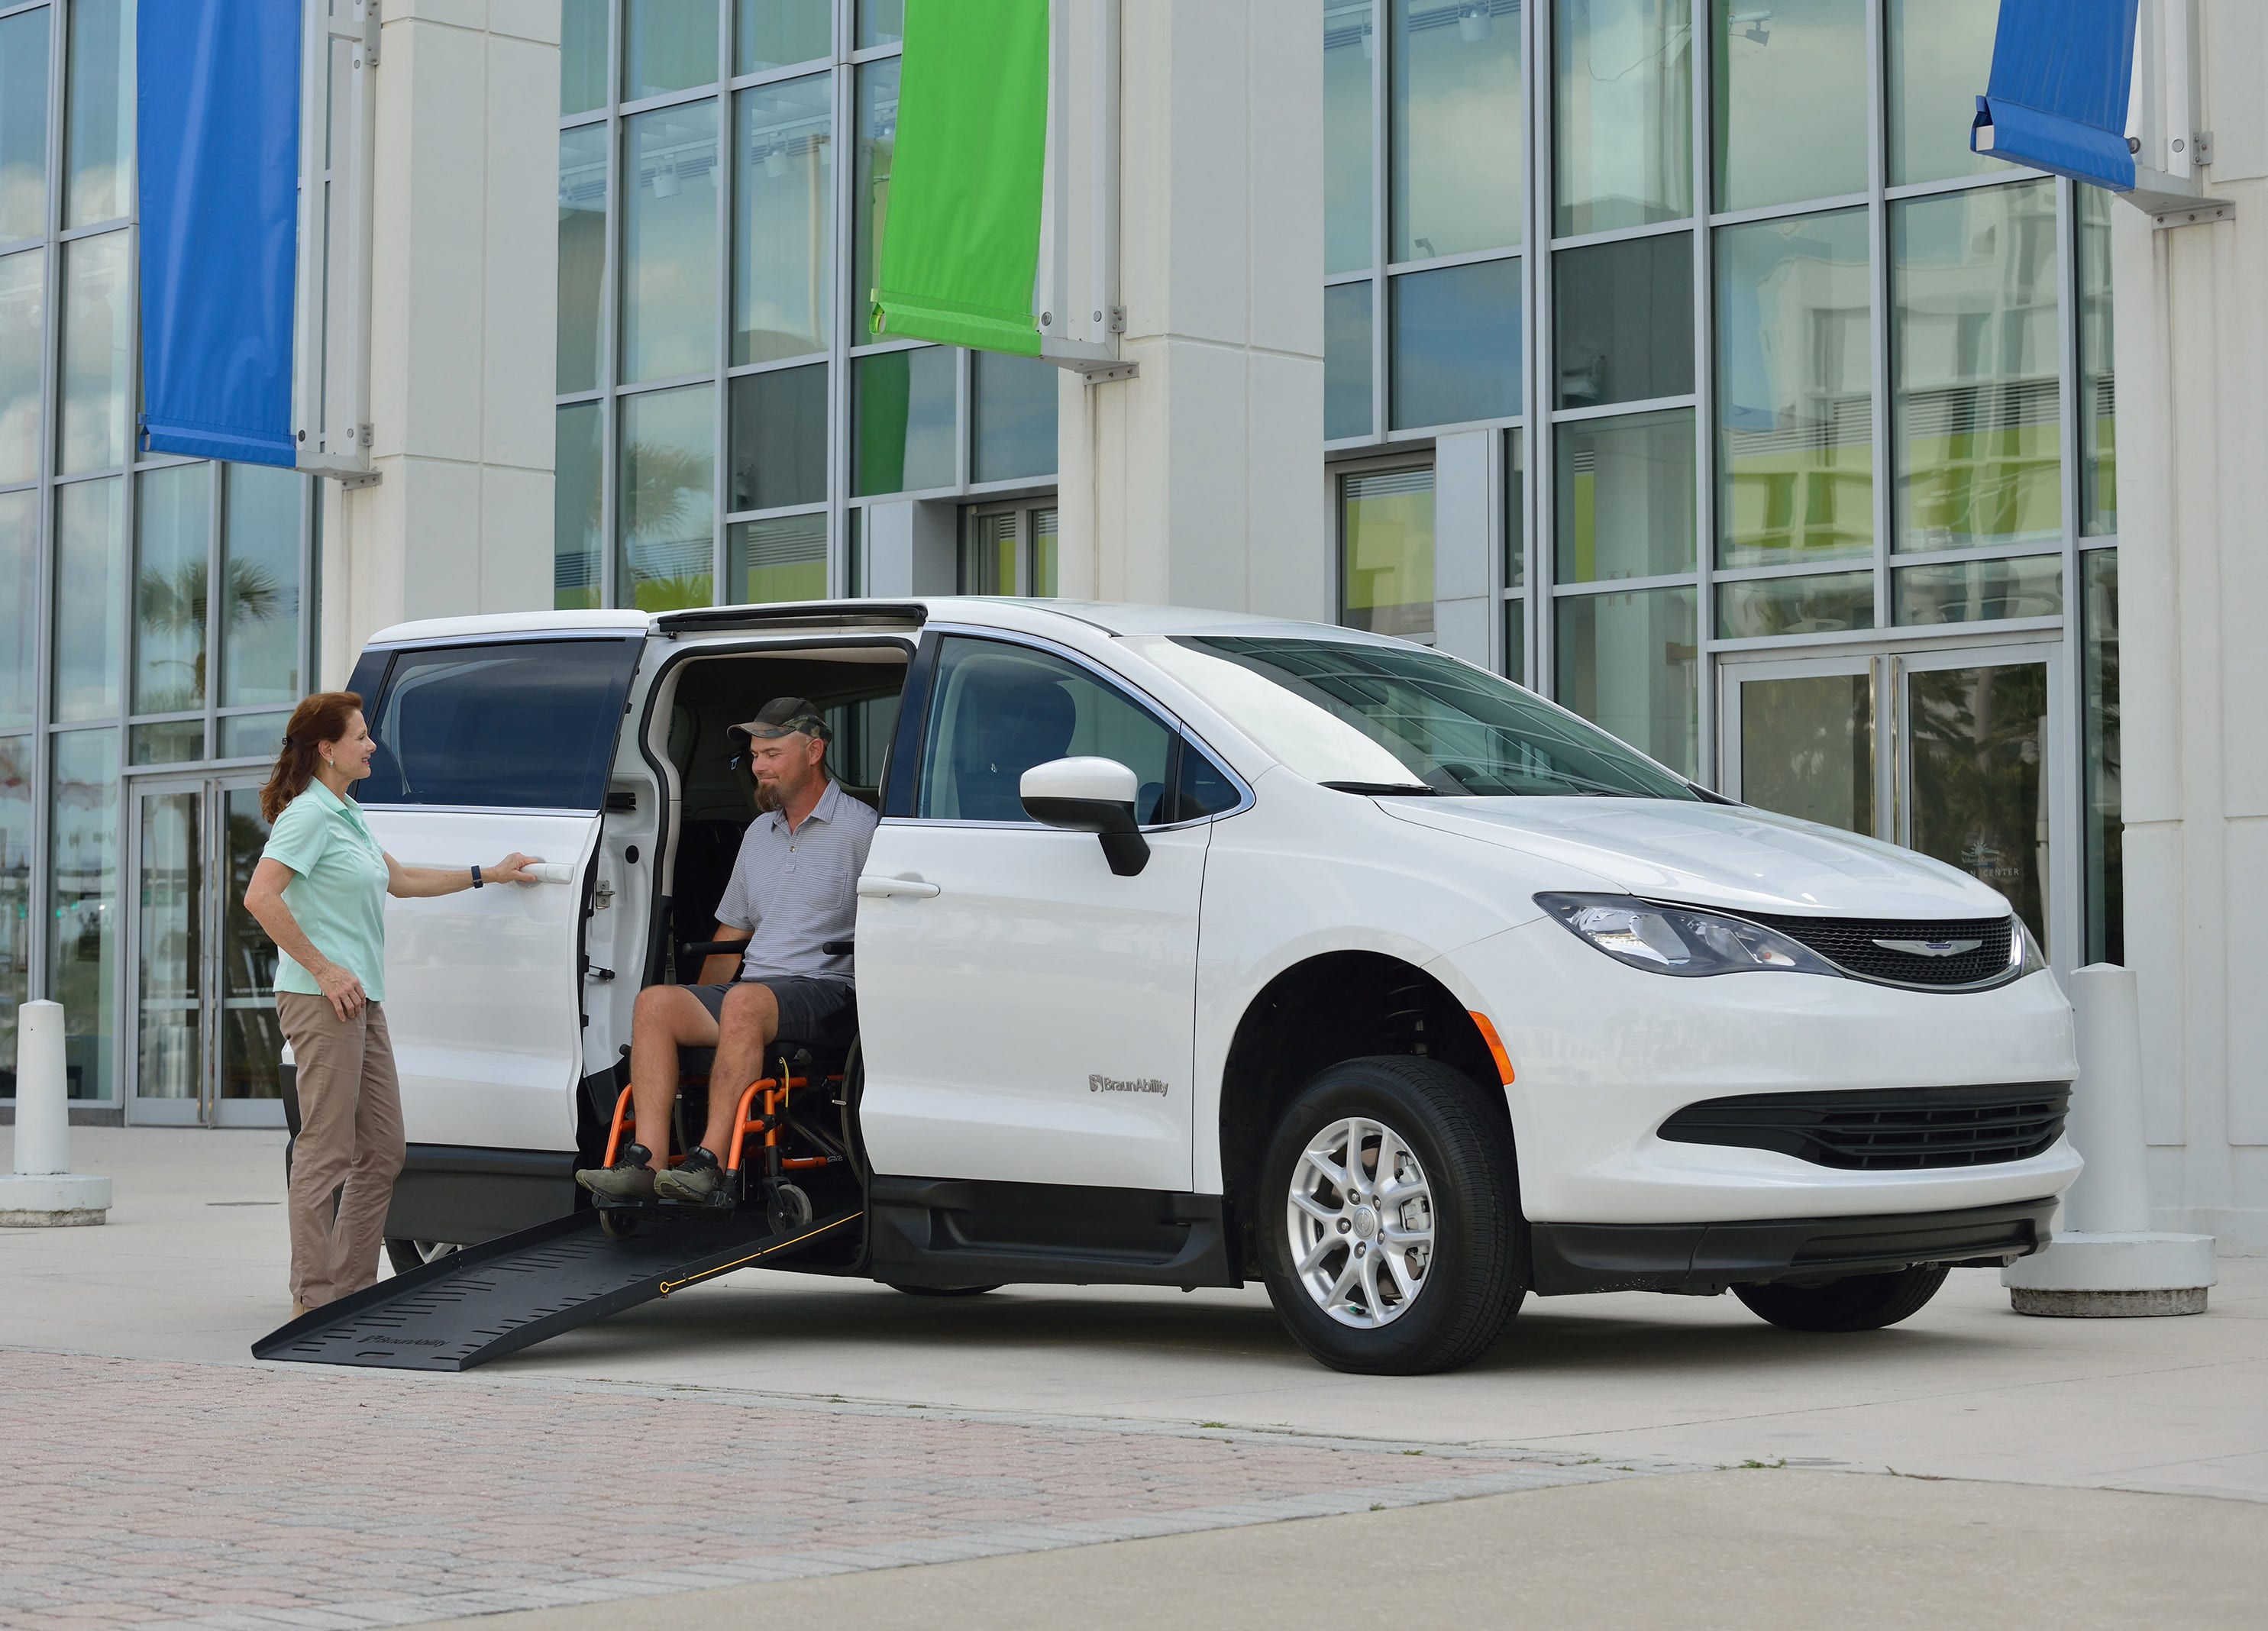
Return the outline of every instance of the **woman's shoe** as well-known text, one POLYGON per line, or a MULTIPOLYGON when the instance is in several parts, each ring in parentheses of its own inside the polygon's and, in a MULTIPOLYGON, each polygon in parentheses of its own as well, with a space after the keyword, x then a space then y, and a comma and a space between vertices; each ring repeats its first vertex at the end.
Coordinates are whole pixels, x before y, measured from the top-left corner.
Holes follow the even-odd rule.
POLYGON ((656 1173, 649 1164, 651 1151, 644 1146, 633 1142, 622 1150, 613 1166, 578 1170, 574 1175, 577 1182, 595 1195, 624 1201, 651 1201, 656 1197, 656 1173))

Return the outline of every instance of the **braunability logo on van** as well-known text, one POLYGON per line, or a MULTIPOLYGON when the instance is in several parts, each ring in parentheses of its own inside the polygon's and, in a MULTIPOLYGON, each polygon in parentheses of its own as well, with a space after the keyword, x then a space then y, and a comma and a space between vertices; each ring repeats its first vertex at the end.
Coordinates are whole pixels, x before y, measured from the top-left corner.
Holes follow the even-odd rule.
POLYGON ((1091 1092, 1117 1092, 1153 1094, 1163 1096, 1168 1092, 1168 1084, 1155 1078, 1115 1079, 1098 1074, 1090 1074, 1088 1081, 1091 1092))

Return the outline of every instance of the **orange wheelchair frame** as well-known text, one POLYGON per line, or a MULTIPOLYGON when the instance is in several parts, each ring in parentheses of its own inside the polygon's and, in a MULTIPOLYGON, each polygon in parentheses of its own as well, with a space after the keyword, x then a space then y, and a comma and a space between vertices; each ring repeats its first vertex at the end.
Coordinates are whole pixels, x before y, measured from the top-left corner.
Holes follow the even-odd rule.
MULTIPOLYGON (((748 1135, 761 1135, 762 1173, 767 1190, 776 1186, 788 1172, 807 1171, 844 1164, 843 1154, 786 1155, 782 1132, 792 1124, 810 1137, 810 1129, 792 1122, 788 1111, 793 1093, 814 1086, 839 1086, 844 1078, 840 1075, 818 1077, 791 1074, 791 1062, 784 1056, 775 1062, 775 1073, 757 1079, 740 1092, 725 1169, 727 1182, 724 1194, 734 1201, 746 1198, 741 1175, 748 1135)), ((612 1167, 625 1142, 635 1142, 636 1118, 632 1088, 625 1086, 618 1096, 602 1165, 612 1167)), ((679 1165, 686 1157, 681 1150, 668 1157, 669 1165, 679 1165)))

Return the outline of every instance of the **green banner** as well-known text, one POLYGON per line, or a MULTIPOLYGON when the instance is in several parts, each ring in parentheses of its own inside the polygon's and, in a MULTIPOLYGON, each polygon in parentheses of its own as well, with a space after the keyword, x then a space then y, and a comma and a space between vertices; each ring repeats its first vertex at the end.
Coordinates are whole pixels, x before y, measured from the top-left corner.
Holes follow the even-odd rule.
POLYGON ((1041 345, 1034 308, 1044 179, 1049 55, 1049 0, 906 0, 900 95, 886 214, 882 217, 870 326, 875 336, 918 338, 990 350, 1036 356, 1041 345))

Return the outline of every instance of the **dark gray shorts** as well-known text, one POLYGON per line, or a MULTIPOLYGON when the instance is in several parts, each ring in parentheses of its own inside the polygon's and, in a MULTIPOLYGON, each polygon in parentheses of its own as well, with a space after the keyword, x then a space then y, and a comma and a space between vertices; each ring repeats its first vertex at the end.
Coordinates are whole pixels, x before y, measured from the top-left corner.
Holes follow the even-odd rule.
POLYGON ((779 1010, 781 1038, 805 1042, 847 1041, 855 1028, 854 989, 848 982, 806 977, 781 976, 723 984, 697 984, 685 987, 721 1025, 724 998, 735 983, 762 984, 772 991, 779 1010))

